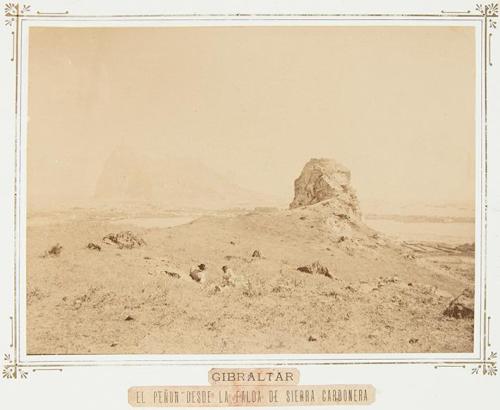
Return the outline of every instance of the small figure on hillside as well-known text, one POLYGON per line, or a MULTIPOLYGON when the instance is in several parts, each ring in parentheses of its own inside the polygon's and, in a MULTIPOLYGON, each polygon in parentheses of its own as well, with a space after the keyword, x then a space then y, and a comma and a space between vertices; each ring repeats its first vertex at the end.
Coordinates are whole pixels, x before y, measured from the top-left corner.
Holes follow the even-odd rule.
POLYGON ((222 268, 223 273, 222 280, 222 286, 235 286, 235 282, 234 280, 235 278, 234 273, 230 267, 226 265, 225 264, 222 268))
POLYGON ((196 266, 193 266, 190 270, 190 277, 195 281, 201 283, 205 283, 206 279, 206 265, 204 264, 200 264, 196 266))

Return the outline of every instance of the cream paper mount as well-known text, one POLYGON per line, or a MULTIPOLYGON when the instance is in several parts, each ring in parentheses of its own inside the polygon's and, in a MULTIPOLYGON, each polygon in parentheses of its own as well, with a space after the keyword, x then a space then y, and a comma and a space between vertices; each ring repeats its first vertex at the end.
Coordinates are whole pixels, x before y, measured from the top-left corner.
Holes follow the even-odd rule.
MULTIPOLYGON (((101 13, 97 7, 93 13, 70 2, 66 7, 12 3, 5 3, 4 8, 4 43, 10 46, 3 48, 2 79, 7 85, 3 93, 4 109, 2 115, 5 137, 13 144, 8 156, 12 159, 10 187, 13 193, 7 213, 9 230, 5 233, 13 247, 2 278, 4 316, 0 321, 5 337, 2 378, 11 380, 33 378, 38 371, 64 375, 66 370, 78 368, 147 368, 154 365, 166 370, 171 366, 279 366, 312 368, 321 365, 343 369, 351 366, 365 368, 378 365, 428 367, 444 372, 443 368, 452 368, 470 375, 497 376, 497 356, 493 331, 496 311, 492 296, 498 281, 492 260, 496 258, 489 243, 495 232, 489 230, 491 221, 490 194, 494 191, 493 202, 497 198, 488 160, 492 155, 492 133, 496 124, 491 106, 497 106, 495 94, 497 90, 495 39, 498 11, 498 3, 474 4, 462 10, 443 9, 438 5, 427 12, 400 11, 395 7, 393 12, 342 12, 338 13, 294 12, 273 13, 133 12, 101 13), (366 25, 370 26, 471 27, 475 34, 475 159, 475 229, 474 280, 472 350, 467 352, 389 353, 353 351, 335 352, 313 351, 309 354, 295 351, 283 352, 281 347, 270 342, 270 354, 261 355, 251 351, 188 351, 172 351, 160 352, 143 350, 119 351, 122 341, 109 343, 105 348, 90 344, 90 351, 85 351, 83 344, 63 345, 51 344, 49 330, 37 334, 37 310, 27 307, 32 302, 43 308, 44 291, 31 286, 28 269, 32 263, 57 263, 58 248, 47 248, 45 255, 37 249, 31 251, 27 220, 30 216, 30 174, 25 171, 31 160, 29 133, 33 132, 27 116, 29 88, 28 84, 36 74, 29 65, 36 59, 29 47, 34 38, 30 33, 41 27, 67 29, 71 27, 183 27, 245 27, 249 25, 262 27, 287 26, 313 27, 366 25), (40 350, 40 344, 31 345, 30 336, 42 340, 46 336, 47 350, 40 350), (35 250, 34 262, 26 261, 35 250)), ((225 282, 244 275, 238 271, 242 263, 265 264, 272 258, 270 251, 249 249, 239 260, 227 258, 227 269, 219 272, 221 282, 207 282, 206 291, 212 297, 228 294, 241 286, 241 298, 257 298, 266 292, 266 285, 248 281, 229 285, 225 282)), ((76 311, 109 297, 109 305, 114 307, 112 294, 97 287, 84 295, 72 294, 56 302, 76 311)), ((115 254, 132 255, 123 250, 141 241, 132 236, 124 238, 114 235, 103 242, 89 241, 86 252, 107 252, 111 248, 115 254)), ((329 297, 348 298, 352 288, 357 293, 368 287, 387 289, 402 278, 387 277, 355 286, 343 281, 329 297)), ((311 262, 295 266, 302 284, 311 277, 326 281, 337 280, 333 270, 311 262)), ((189 281, 189 266, 175 262, 162 271, 168 280, 189 281)), ((458 246, 434 246, 424 248, 441 256, 450 254, 465 257, 458 246)), ((328 339, 320 332, 313 332, 302 340, 307 349, 328 339)), ((134 309, 126 309, 120 320, 132 324, 139 322, 140 316, 134 309)), ((409 255, 421 252, 423 241, 406 241, 405 245, 409 255)), ((268 292, 277 296, 286 292, 291 283, 273 285, 268 292)), ((219 334, 221 328, 218 318, 207 322, 205 331, 219 334)), ((341 235, 337 240, 345 253, 357 251, 347 248, 348 235, 341 235)), ((316 217, 312 212, 300 216, 299 221, 307 223, 316 217)), ((232 341, 220 336, 222 349, 230 349, 232 341)), ((422 342, 422 338, 411 337, 404 341, 412 346, 422 342)), ((154 263, 156 255, 140 254, 146 263, 154 263)), ((355 220, 357 209, 352 215, 343 212, 341 219, 355 220)), ((430 304, 447 296, 427 296, 430 304)), ((239 245, 236 237, 228 246, 233 248, 239 245)), ((339 164, 336 175, 346 173, 339 164)), ((295 191, 295 202, 304 201, 295 191)), ((204 270, 193 260, 194 269, 204 270)), ((63 244, 61 256, 67 250, 63 244)), ((205 218, 218 217, 212 213, 205 218)), ((157 238, 151 234, 153 244, 157 238)))

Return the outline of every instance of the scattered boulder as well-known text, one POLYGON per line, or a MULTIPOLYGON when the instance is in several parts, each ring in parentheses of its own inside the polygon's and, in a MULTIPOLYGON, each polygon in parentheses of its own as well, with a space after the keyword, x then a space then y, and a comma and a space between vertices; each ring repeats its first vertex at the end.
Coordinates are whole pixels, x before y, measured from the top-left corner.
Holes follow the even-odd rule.
POLYGON ((348 218, 361 219, 361 213, 358 200, 355 191, 350 185, 351 175, 349 170, 345 167, 332 159, 311 159, 304 167, 300 175, 294 182, 295 193, 294 198, 290 205, 290 209, 311 205, 324 201, 329 200, 337 214, 345 215, 348 218))
POLYGON ((176 279, 180 279, 181 277, 182 276, 178 273, 173 271, 169 271, 167 270, 163 272, 166 272, 164 273, 171 277, 176 279))
POLYGON ((305 273, 314 274, 319 274, 327 277, 332 279, 333 277, 330 273, 328 268, 322 265, 319 261, 315 261, 310 265, 302 266, 297 268, 297 270, 305 273))
POLYGON ((261 254, 259 250, 254 250, 254 252, 252 254, 252 258, 261 258, 261 254))
POLYGON ((302 272, 312 274, 313 272, 311 266, 307 265, 306 266, 302 266, 297 268, 297 270, 302 272))
POLYGON ((140 247, 146 245, 146 242, 141 238, 134 234, 130 231, 123 231, 115 234, 113 233, 108 234, 103 238, 103 242, 109 245, 116 245, 120 249, 131 249, 136 247, 140 247))
POLYGON ((316 261, 311 265, 313 273, 319 274, 330 278, 333 278, 331 274, 329 273, 329 269, 326 267, 322 265, 317 261, 316 261))
POLYGON ((89 244, 88 242, 87 248, 91 250, 94 250, 101 251, 101 246, 91 242, 89 244))
POLYGON ((190 272, 190 277, 195 281, 201 283, 205 283, 206 279, 206 265, 204 264, 199 264, 199 265, 191 267, 190 272))
POLYGON ((466 287, 463 292, 451 301, 448 306, 443 313, 446 317, 447 316, 459 319, 470 318, 474 318, 474 294, 472 290, 466 287))
POLYGON ((56 257, 60 255, 62 251, 63 247, 58 243, 57 244, 53 246, 42 255, 42 257, 56 257))

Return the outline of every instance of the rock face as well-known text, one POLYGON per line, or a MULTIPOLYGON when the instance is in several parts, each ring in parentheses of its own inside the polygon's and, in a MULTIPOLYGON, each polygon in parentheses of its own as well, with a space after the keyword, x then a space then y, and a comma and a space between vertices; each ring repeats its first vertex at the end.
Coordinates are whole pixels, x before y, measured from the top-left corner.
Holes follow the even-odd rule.
POLYGON ((300 175, 295 181, 294 185, 295 189, 295 197, 290 205, 290 209, 311 205, 324 201, 330 200, 336 213, 356 218, 361 218, 361 214, 357 197, 355 192, 350 183, 351 175, 348 169, 332 159, 311 159, 304 167, 300 175))

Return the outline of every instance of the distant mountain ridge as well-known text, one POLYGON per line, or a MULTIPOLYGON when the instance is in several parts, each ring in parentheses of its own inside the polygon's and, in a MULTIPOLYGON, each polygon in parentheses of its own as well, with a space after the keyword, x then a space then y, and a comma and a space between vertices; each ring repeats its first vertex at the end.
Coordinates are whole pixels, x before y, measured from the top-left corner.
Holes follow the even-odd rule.
POLYGON ((200 161, 192 158, 180 158, 163 154, 143 154, 121 147, 113 152, 106 160, 96 184, 94 198, 100 201, 123 202, 152 202, 174 207, 211 208, 217 208, 237 206, 253 206, 272 203, 274 199, 241 187, 227 176, 219 174, 200 161))

